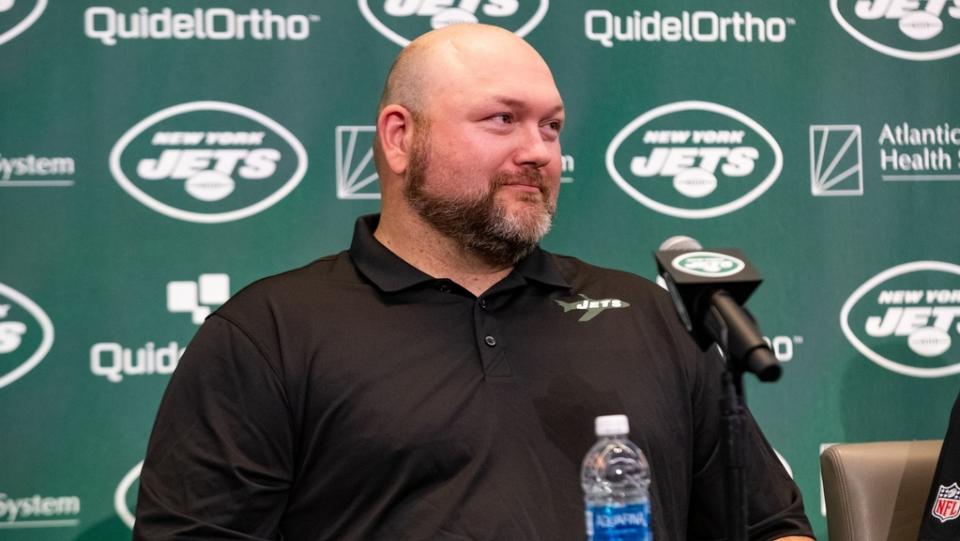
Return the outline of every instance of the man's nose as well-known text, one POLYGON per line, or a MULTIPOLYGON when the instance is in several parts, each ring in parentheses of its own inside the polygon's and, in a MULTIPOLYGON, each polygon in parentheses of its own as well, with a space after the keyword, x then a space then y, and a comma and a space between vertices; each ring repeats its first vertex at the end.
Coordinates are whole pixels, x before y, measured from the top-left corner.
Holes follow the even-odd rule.
POLYGON ((548 164, 553 157, 551 144, 545 140, 540 127, 535 124, 531 126, 526 126, 521 130, 518 136, 521 138, 518 144, 515 161, 520 165, 531 167, 540 168, 548 164))

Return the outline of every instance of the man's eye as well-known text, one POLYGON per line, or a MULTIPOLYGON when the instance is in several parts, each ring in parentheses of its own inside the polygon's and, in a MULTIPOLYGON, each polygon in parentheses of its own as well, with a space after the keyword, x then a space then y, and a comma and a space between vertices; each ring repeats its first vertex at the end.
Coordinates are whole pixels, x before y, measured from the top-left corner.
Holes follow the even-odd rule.
POLYGON ((552 120, 545 123, 541 125, 541 129, 544 130, 544 133, 551 138, 555 138, 559 136, 563 126, 563 122, 560 120, 552 120))
POLYGON ((513 121, 513 116, 508 113, 500 113, 490 117, 495 121, 506 124, 511 124, 513 121))

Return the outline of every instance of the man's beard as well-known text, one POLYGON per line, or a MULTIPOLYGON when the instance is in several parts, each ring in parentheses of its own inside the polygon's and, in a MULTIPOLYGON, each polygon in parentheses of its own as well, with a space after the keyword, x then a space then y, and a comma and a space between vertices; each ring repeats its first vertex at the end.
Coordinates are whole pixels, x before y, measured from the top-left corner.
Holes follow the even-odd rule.
POLYGON ((526 169, 518 173, 498 173, 491 178, 486 194, 473 197, 450 198, 425 192, 429 162, 429 137, 425 135, 417 138, 412 145, 406 185, 404 191, 406 199, 420 217, 442 234, 456 241, 468 251, 493 266, 511 266, 530 253, 549 230, 556 207, 553 195, 538 170, 526 169), (539 187, 540 194, 521 194, 521 198, 527 203, 524 208, 512 215, 508 213, 506 205, 497 202, 496 195, 502 186, 518 183, 539 187))

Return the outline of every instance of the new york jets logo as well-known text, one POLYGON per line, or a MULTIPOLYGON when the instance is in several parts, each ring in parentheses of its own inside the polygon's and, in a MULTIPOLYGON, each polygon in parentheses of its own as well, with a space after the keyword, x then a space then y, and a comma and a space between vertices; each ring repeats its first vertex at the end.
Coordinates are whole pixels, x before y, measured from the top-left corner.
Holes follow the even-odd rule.
POLYGON ((676 269, 685 273, 698 276, 716 278, 725 277, 737 274, 744 269, 746 265, 742 260, 728 255, 713 252, 700 251, 696 252, 689 252, 676 257, 670 263, 676 269))
POLYGON ((125 474, 116 488, 114 494, 114 507, 117 514, 120 519, 128 528, 132 529, 135 523, 135 517, 132 511, 135 507, 141 471, 143 466, 143 461, 141 461, 125 474))
POLYGON ((47 5, 47 0, 0 0, 0 45, 12 40, 30 27, 43 13, 47 5))
POLYGON ((54 329, 51 321, 45 312, 36 303, 20 292, 0 282, 0 388, 7 386, 22 377, 43 360, 52 346, 54 339, 54 329))
POLYGON ((857 288, 844 304, 841 311, 840 322, 844 334, 857 351, 879 366, 900 374, 922 378, 941 377, 960 373, 960 348, 954 347, 960 332, 960 266, 939 261, 917 261, 896 266, 881 272, 857 288))
POLYGON ((915 0, 830 0, 832 14, 843 29, 860 42, 874 50, 893 57, 910 60, 925 61, 946 58, 960 53, 960 0, 929 0, 922 2, 915 0))
POLYGON ((563 308, 564 313, 571 311, 582 311, 583 313, 577 322, 584 322, 589 321, 607 309, 625 308, 631 306, 627 302, 614 298, 592 299, 583 294, 578 294, 581 299, 577 300, 567 301, 555 300, 556 303, 563 308))
POLYGON ((134 198, 153 210, 180 220, 202 223, 220 223, 248 217, 271 207, 296 188, 306 172, 307 156, 304 147, 286 128, 260 112, 235 104, 215 101, 202 101, 181 104, 161 110, 140 121, 119 139, 110 153, 110 169, 118 184, 134 198))
POLYGON ((371 26, 384 36, 401 46, 406 46, 411 40, 428 31, 457 23, 484 23, 504 27, 523 37, 535 28, 542 20, 549 7, 549 0, 444 0, 358 0, 359 9, 371 26))
POLYGON ((619 187, 638 202, 660 213, 681 218, 701 219, 715 217, 735 211, 756 200, 777 180, 782 169, 782 152, 775 139, 759 124, 739 111, 714 103, 698 101, 686 101, 664 105, 644 113, 626 125, 612 140, 607 150, 605 160, 608 173, 619 187))

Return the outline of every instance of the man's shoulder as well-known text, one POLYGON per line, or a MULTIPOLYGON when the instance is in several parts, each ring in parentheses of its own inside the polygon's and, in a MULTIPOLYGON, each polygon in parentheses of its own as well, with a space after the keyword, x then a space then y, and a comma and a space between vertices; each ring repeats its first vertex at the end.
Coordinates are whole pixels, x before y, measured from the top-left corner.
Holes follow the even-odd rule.
POLYGON ((600 266, 586 262, 573 256, 550 253, 563 277, 569 282, 573 290, 581 289, 587 286, 606 285, 615 285, 636 292, 640 292, 657 297, 666 294, 664 290, 652 281, 639 275, 626 271, 600 266))
POLYGON ((304 266, 259 279, 245 287, 231 297, 216 313, 221 316, 231 320, 276 316, 280 313, 312 306, 319 307, 326 300, 335 301, 336 296, 348 294, 352 286, 364 286, 363 280, 359 275, 347 251, 322 257, 304 266))

